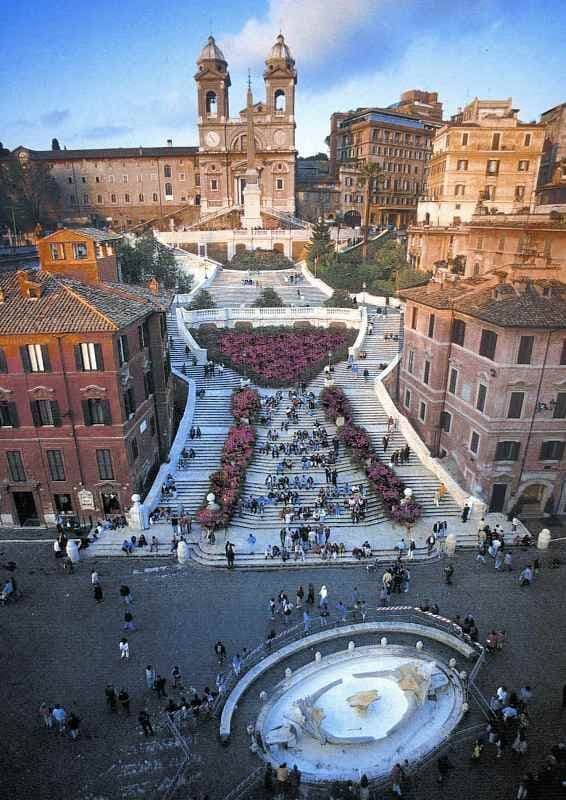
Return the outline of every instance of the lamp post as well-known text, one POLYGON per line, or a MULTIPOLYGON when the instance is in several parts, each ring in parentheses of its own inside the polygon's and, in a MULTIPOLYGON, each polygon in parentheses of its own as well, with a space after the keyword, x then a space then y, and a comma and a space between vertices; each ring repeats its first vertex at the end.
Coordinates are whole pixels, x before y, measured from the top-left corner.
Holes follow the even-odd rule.
POLYGON ((329 372, 331 367, 331 363, 332 355, 333 355, 332 351, 328 351, 327 356, 328 354, 328 364, 329 372))
POLYGON ((366 282, 363 282, 362 285, 362 289, 363 295, 362 300, 362 304, 366 305, 366 290, 367 286, 366 282))

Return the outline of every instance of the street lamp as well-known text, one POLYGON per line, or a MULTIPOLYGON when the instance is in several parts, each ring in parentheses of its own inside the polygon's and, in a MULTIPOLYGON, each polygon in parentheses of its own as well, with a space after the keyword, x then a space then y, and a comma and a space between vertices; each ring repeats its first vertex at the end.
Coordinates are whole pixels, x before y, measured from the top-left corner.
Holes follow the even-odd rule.
POLYGON ((328 354, 328 365, 329 371, 330 371, 332 355, 333 355, 332 351, 328 351, 327 356, 328 354))
POLYGON ((362 303, 365 304, 366 302, 366 290, 367 286, 366 282, 363 282, 362 285, 362 293, 363 291, 362 303))

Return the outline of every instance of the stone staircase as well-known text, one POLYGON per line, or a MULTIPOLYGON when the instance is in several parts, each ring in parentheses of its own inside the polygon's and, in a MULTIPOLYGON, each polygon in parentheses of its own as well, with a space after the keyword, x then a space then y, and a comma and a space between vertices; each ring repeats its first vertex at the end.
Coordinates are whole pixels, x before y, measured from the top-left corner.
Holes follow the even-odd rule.
POLYGON ((319 306, 323 304, 326 298, 323 293, 303 279, 298 283, 289 283, 289 276, 300 274, 300 270, 264 270, 249 276, 260 285, 245 285, 241 282, 246 276, 245 272, 226 269, 221 269, 217 274, 208 289, 218 307, 238 307, 244 305, 250 305, 257 299, 264 288, 271 287, 280 295, 285 305, 304 306, 319 306))

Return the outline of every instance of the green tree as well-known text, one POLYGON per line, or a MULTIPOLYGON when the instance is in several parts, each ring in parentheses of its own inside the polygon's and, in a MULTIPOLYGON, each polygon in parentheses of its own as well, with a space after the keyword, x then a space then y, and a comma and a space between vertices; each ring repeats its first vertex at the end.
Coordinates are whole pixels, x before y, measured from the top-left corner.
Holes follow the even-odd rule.
POLYGON ((54 151, 60 151, 61 149, 60 144, 57 138, 53 138, 52 141, 51 149, 54 151))
POLYGON ((216 307, 216 305, 213 299, 211 294, 205 289, 201 289, 187 307, 190 310, 212 309, 216 307))
POLYGON ((18 229, 29 231, 34 229, 37 224, 45 225, 53 221, 57 216, 60 206, 60 190, 51 173, 51 168, 47 163, 15 158, 9 158, 0 162, 0 220, 11 225, 15 219, 18 229))
POLYGON ((125 238, 120 244, 118 250, 118 256, 123 279, 127 282, 137 284, 146 284, 151 277, 155 277, 160 284, 167 289, 176 289, 181 293, 189 292, 192 281, 192 277, 179 269, 176 259, 172 251, 156 239, 151 232, 131 241, 125 238))
POLYGON ((358 185, 364 189, 364 212, 363 235, 362 253, 365 260, 368 256, 369 225, 370 219, 371 197, 372 193, 377 189, 377 183, 381 168, 377 162, 367 161, 360 165, 358 171, 358 185))
POLYGON ((324 302, 325 307, 344 308, 357 308, 357 303, 350 295, 348 291, 344 289, 335 289, 333 295, 324 302))
POLYGON ((307 246, 307 262, 316 269, 320 265, 326 264, 330 262, 334 259, 335 253, 334 245, 331 239, 330 230, 324 219, 320 218, 313 228, 311 239, 307 246))
POLYGON ((265 287, 262 291, 259 297, 254 301, 253 306, 260 308, 266 308, 283 307, 284 305, 283 301, 279 294, 271 287, 265 287))

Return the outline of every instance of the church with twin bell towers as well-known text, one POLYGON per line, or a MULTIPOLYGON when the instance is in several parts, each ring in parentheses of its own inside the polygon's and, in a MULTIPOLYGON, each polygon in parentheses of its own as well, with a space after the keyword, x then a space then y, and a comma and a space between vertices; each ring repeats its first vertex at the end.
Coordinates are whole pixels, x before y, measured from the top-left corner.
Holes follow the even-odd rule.
POLYGON ((243 211, 242 226, 250 228, 262 226, 261 213, 295 214, 295 118, 294 109, 297 74, 294 60, 282 34, 279 34, 266 60, 266 68, 263 74, 265 86, 265 100, 253 102, 251 83, 248 87, 246 107, 235 117, 230 117, 229 94, 231 83, 227 61, 211 35, 197 60, 197 74, 199 154, 202 214, 207 215, 223 209, 243 211))

